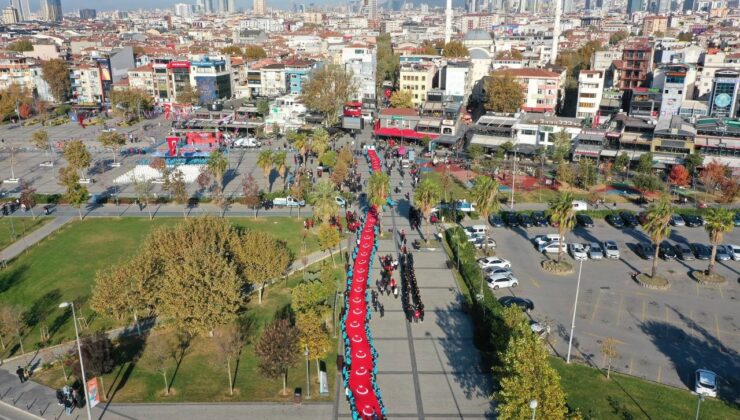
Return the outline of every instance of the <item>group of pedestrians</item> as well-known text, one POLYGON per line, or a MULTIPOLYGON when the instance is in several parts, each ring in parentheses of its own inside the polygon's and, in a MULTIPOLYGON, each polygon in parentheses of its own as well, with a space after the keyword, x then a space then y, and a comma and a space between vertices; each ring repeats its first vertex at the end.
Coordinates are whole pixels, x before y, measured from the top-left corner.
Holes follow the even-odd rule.
POLYGON ((62 388, 56 390, 56 395, 59 406, 63 406, 67 415, 70 416, 72 412, 75 407, 80 407, 83 402, 80 397, 80 393, 74 387, 70 387, 66 385, 62 388))
POLYGON ((403 256, 402 274, 403 292, 402 304, 406 317, 409 322, 423 322, 424 318, 424 306, 422 302, 418 285, 414 270, 414 263, 413 254, 409 253, 403 256))

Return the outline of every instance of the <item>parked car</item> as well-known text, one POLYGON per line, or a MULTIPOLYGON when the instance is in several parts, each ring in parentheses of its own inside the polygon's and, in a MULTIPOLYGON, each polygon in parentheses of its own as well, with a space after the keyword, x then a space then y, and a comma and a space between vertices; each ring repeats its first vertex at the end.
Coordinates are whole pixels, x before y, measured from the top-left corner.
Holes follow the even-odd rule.
POLYGON ((583 227, 590 228, 594 226, 593 220, 590 216, 583 214, 577 214, 576 216, 576 220, 577 224, 583 227))
POLYGON ((665 260, 673 260, 677 258, 677 254, 673 246, 667 241, 662 241, 659 246, 659 257, 665 260))
POLYGON ((534 238, 532 240, 534 244, 538 247, 541 245, 555 241, 564 239, 558 234, 548 234, 544 235, 539 235, 534 238))
POLYGON ((588 253, 589 258, 593 260, 599 260, 603 259, 604 255, 604 252, 601 245, 597 242, 593 242, 589 244, 588 253))
POLYGON ((532 300, 514 296, 504 296, 499 299, 499 301, 503 306, 508 307, 516 306, 526 312, 530 312, 534 309, 534 305, 532 300))
POLYGON ((572 243, 568 245, 568 251, 573 258, 578 261, 582 260, 586 260, 588 257, 588 247, 583 244, 576 243, 572 243))
POLYGON ((677 227, 685 226, 686 225, 685 221, 681 215, 677 214, 673 214, 671 217, 670 222, 671 225, 677 227))
POLYGON ((536 320, 530 320, 530 328, 533 333, 537 335, 540 339, 544 339, 550 332, 550 327, 548 326, 535 321, 536 320))
POLYGON ((555 241, 543 244, 538 247, 538 252, 549 253, 558 253, 562 250, 567 250, 567 244, 563 242, 555 241))
POLYGON ((474 226, 469 226, 464 228, 465 234, 469 237, 481 237, 485 234, 487 230, 487 226, 483 225, 472 225, 474 226))
POLYGON ((730 254, 731 256, 734 261, 740 261, 740 245, 730 244, 726 244, 725 247, 729 248, 730 254))
POLYGON ((730 250, 723 245, 718 245, 716 249, 715 260, 718 261, 727 261, 731 259, 732 257, 730 252, 732 252, 730 250))
POLYGON ((717 376, 714 372, 707 370, 702 369, 698 369, 695 373, 695 391, 697 394, 712 397, 717 397, 717 376))
POLYGON ((519 281, 510 273, 508 274, 496 274, 488 276, 486 279, 489 287, 495 290, 504 287, 517 287, 519 281))
POLYGON ((495 249, 496 247, 496 243, 494 239, 490 237, 485 238, 483 237, 475 237, 473 243, 474 247, 477 249, 495 249))
POLYGON ((514 212, 504 212, 503 214, 503 218, 505 222, 508 227, 517 227, 519 226, 517 214, 514 212))
POLYGON ((488 220, 492 227, 502 227, 504 226, 504 222, 502 218, 498 215, 493 214, 489 216, 488 220))
POLYGON ((486 276, 489 276, 497 274, 511 274, 512 272, 510 268, 496 267, 490 267, 482 270, 486 276))
POLYGON ((609 240, 604 242, 604 247, 605 255, 609 258, 614 259, 618 259, 620 258, 620 254, 618 246, 615 241, 609 240))
POLYGON ((739 227, 740 225, 740 212, 736 212, 734 216, 734 225, 735 227, 739 227))
POLYGON ((544 212, 540 211, 534 211, 536 212, 532 212, 531 216, 535 225, 535 226, 542 227, 546 227, 548 224, 546 216, 544 212))
POLYGON ((641 242, 636 245, 636 253, 644 259, 648 260, 652 260, 654 255, 653 255, 655 250, 653 244, 648 242, 641 242))
POLYGON ((676 250, 677 257, 683 261, 687 261, 694 260, 694 255, 692 250, 690 246, 685 243, 679 242, 674 245, 675 252, 676 250))
POLYGON ((689 227, 699 227, 703 226, 704 222, 703 218, 701 216, 693 215, 684 215, 683 217, 685 221, 685 225, 689 227))
POLYGON ((691 248, 697 260, 709 260, 711 256, 711 248, 706 245, 698 243, 691 244, 691 248))
POLYGON ((587 202, 579 200, 575 200, 573 201, 572 202, 572 209, 577 212, 580 211, 584 211, 588 210, 587 202))
POLYGON ((606 216, 605 220, 611 225, 616 228, 620 228, 620 229, 624 227, 624 223, 621 217, 617 214, 610 214, 606 216))
POLYGON ((508 260, 496 257, 488 257, 482 258, 477 260, 478 263, 481 269, 485 269, 491 267, 511 268, 511 264, 508 260))
POLYGON ((631 228, 637 226, 639 223, 638 219, 635 217, 634 213, 626 211, 624 211, 619 214, 623 222, 625 227, 631 228))
POLYGON ((534 223, 531 217, 527 214, 523 213, 519 213, 518 215, 518 219, 519 225, 525 228, 528 228, 533 227, 534 223))

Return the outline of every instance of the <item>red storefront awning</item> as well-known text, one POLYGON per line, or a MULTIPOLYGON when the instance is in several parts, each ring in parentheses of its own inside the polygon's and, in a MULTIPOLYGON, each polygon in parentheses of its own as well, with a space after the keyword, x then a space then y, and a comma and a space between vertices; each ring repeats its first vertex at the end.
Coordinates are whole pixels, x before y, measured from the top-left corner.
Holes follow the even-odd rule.
POLYGON ((401 129, 389 127, 382 127, 380 128, 375 128, 373 133, 377 136, 389 137, 406 138, 419 140, 425 137, 432 139, 439 137, 439 134, 423 133, 417 132, 413 130, 409 129, 401 129))

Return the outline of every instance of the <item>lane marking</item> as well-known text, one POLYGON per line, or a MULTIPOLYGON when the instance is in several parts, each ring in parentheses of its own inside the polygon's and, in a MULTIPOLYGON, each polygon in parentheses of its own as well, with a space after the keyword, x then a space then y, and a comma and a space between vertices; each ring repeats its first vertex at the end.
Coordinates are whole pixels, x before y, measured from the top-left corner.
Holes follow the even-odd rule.
POLYGON ((600 299, 602 294, 600 291, 597 296, 597 299, 594 305, 591 316, 591 321, 595 321, 595 317, 598 311, 599 303, 600 305, 600 299))
POLYGON ((634 356, 630 357, 629 370, 629 375, 632 375, 634 362, 634 356))
POLYGON ((666 323, 670 324, 671 323, 669 315, 669 309, 666 305, 665 310, 665 319, 666 323))
POLYGON ((695 286, 697 295, 700 295, 699 288, 699 284, 697 283, 695 283, 695 286))
POLYGON ((642 309, 641 318, 641 322, 643 322, 645 321, 646 309, 646 302, 644 299, 642 302, 642 309))
POLYGON ((715 319, 715 324, 717 336, 717 338, 720 342, 721 340, 721 336, 719 324, 718 317, 715 313, 714 317, 715 319))
POLYGON ((691 335, 695 337, 697 333, 696 328, 696 324, 697 324, 694 318, 694 316, 693 309, 692 309, 689 314, 690 324, 689 324, 691 335))
POLYGON ((618 314, 616 322, 616 323, 617 328, 620 324, 621 316, 623 305, 624 295, 620 295, 620 300, 618 308, 618 314))
POLYGON ((720 295, 721 299, 724 299, 724 295, 723 292, 722 287, 718 287, 718 288, 720 295))
POLYGON ((662 365, 659 365, 657 377, 656 382, 660 383, 661 382, 662 374, 662 365))

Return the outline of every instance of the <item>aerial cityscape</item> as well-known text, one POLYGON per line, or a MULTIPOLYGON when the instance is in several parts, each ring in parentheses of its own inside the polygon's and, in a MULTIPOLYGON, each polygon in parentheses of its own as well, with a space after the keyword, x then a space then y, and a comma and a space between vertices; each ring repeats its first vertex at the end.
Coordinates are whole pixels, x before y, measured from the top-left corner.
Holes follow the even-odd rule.
POLYGON ((155 1, 7 0, 0 21, 0 418, 7 419, 433 419, 740 419, 740 237, 740 131, 740 0, 367 0, 333 1, 221 0, 155 1))

